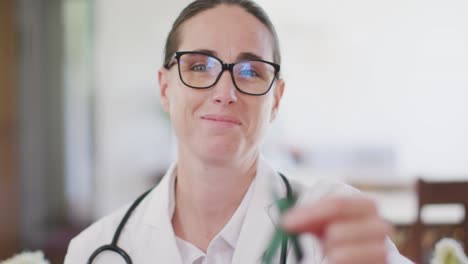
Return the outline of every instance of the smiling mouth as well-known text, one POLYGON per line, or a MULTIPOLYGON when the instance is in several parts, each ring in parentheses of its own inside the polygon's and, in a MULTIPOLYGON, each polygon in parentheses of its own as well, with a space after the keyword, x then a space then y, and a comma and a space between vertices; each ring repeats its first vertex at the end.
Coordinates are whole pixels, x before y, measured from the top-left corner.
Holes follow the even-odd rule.
POLYGON ((239 119, 238 119, 234 117, 217 115, 204 115, 206 116, 202 116, 201 119, 210 121, 224 123, 229 124, 240 125, 242 124, 239 119))

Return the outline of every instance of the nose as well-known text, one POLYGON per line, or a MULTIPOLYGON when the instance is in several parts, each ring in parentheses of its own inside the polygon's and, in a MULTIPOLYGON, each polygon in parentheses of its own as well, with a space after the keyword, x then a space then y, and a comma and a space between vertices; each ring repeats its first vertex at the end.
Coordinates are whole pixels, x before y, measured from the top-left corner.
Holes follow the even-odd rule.
POLYGON ((213 101, 215 104, 228 105, 235 103, 237 100, 236 88, 234 84, 229 71, 224 71, 221 76, 220 78, 214 87, 213 92, 213 101))

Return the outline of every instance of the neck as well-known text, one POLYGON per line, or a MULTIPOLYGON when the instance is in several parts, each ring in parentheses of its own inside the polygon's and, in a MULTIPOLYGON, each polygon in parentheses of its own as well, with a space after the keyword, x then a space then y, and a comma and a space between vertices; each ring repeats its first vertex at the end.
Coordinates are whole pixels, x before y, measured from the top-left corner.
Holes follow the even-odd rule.
POLYGON ((179 152, 179 157, 177 167, 177 180, 175 190, 175 209, 172 221, 175 233, 179 237, 195 245, 205 251, 211 241, 220 231, 224 227, 240 204, 256 173, 257 165, 259 156, 257 152, 245 158, 234 163, 213 163, 205 162, 199 159, 190 158, 183 152, 179 152))

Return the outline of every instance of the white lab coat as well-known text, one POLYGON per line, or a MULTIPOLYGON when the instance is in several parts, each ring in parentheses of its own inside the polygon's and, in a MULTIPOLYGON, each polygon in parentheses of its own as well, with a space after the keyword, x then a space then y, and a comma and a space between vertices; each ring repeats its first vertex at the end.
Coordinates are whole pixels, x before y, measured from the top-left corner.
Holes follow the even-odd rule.
MULTIPOLYGON (((145 198, 133 213, 126 225, 117 244, 125 250, 136 264, 153 263, 161 263, 182 264, 171 223, 171 218, 168 214, 169 184, 172 171, 175 166, 173 165, 157 187, 145 198)), ((285 191, 284 183, 276 172, 262 157, 258 166, 253 195, 244 220, 233 257, 232 263, 238 264, 261 263, 261 258, 264 251, 271 238, 277 218, 277 212, 273 202, 271 189, 275 188, 284 195, 285 191)), ((94 250, 105 244, 109 244, 120 221, 130 205, 126 205, 110 215, 93 224, 71 241, 68 250, 65 260, 65 264, 81 264, 85 263, 94 250)), ((293 180, 289 179, 293 190, 300 195, 299 203, 304 203, 314 201, 332 195, 360 195, 357 190, 340 182, 325 180, 317 180, 311 184, 305 185, 293 180)), ((310 235, 306 235, 301 238, 305 253, 305 257, 302 263, 327 263, 321 251, 319 242, 310 235)), ((389 264, 412 263, 400 255, 395 246, 389 240, 388 244, 389 256, 389 264)), ((295 263, 293 250, 288 249, 288 263, 295 263)), ((94 263, 102 263, 105 256, 97 257, 94 263)))

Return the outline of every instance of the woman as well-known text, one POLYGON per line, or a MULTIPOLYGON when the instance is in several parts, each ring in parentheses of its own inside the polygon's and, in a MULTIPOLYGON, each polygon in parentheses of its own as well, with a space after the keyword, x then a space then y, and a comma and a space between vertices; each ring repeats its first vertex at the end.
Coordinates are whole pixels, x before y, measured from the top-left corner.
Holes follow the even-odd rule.
MULTIPOLYGON (((409 263, 385 237, 389 227, 378 215, 374 203, 362 197, 351 187, 335 182, 319 182, 309 187, 293 181, 284 181, 272 167, 260 156, 259 147, 266 130, 277 114, 285 85, 279 75, 280 53, 275 29, 262 9, 250 1, 234 0, 201 0, 192 3, 184 9, 175 22, 167 40, 164 67, 159 70, 160 97, 163 108, 169 114, 178 142, 177 160, 162 180, 135 208, 124 225, 116 244, 136 263, 259 263, 278 222, 277 211, 271 193, 273 188, 282 196, 286 196, 288 183, 299 197, 298 205, 282 219, 282 226, 290 232, 304 234, 300 240, 304 253, 303 263, 387 263, 409 263)), ((70 242, 65 264, 85 263, 96 249, 112 241, 117 227, 130 206, 126 206, 94 224, 70 242)), ((112 254, 101 252, 92 263, 110 263, 105 258, 112 254)), ((287 263, 295 263, 294 250, 286 250, 287 263)), ((278 252, 275 262, 282 256, 278 252)))

